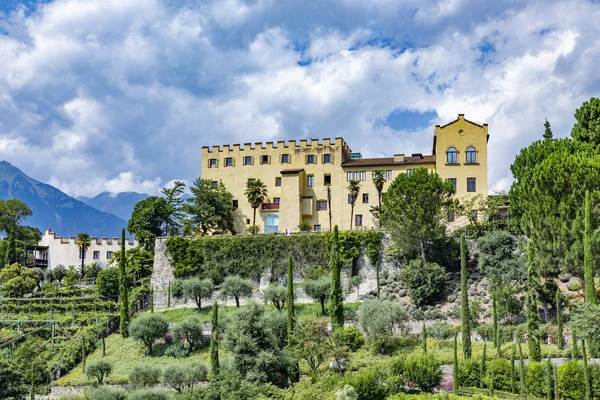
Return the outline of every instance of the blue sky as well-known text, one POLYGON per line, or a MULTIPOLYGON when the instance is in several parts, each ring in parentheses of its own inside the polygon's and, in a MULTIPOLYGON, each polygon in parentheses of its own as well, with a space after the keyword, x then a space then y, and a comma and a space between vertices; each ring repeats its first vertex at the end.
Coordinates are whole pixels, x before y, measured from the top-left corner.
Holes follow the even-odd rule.
POLYGON ((83 0, 27 1, 5 0, 0 2, 0 158, 15 164, 33 177, 50 183, 73 195, 94 195, 102 191, 141 191, 151 193, 175 179, 194 180, 200 174, 202 145, 343 136, 354 151, 367 156, 388 156, 395 153, 431 152, 433 125, 447 123, 463 112, 469 120, 490 125, 489 190, 507 190, 511 184, 509 166, 520 149, 542 136, 544 118, 550 119, 556 137, 568 136, 574 121, 574 111, 583 101, 600 94, 600 24, 600 4, 591 1, 371 0, 292 1, 284 0, 83 0))

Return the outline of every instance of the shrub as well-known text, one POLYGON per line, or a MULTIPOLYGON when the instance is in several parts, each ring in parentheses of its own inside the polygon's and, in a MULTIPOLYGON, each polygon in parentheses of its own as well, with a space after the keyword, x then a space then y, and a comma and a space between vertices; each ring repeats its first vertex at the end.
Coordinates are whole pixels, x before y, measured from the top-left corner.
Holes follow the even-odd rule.
POLYGON ((317 279, 305 279, 303 285, 303 289, 307 296, 311 297, 311 298, 320 302, 321 306, 321 314, 325 316, 325 307, 324 305, 325 301, 329 296, 331 288, 331 278, 328 276, 323 276, 317 279))
POLYGON ((526 368, 525 380, 527 393, 534 397, 544 397, 546 392, 545 380, 546 368, 544 364, 540 362, 535 361, 531 361, 526 368))
POLYGON ((449 339, 453 337, 455 328, 443 322, 436 322, 427 327, 427 331, 431 337, 435 339, 436 341, 449 339))
POLYGON ((194 352, 203 341, 203 331, 204 325, 198 317, 193 316, 188 318, 180 323, 175 327, 173 332, 176 339, 183 343, 184 341, 188 343, 188 355, 194 352))
POLYGON ((89 379, 96 379, 98 384, 103 384, 104 378, 108 377, 112 371, 112 365, 107 361, 103 359, 99 359, 101 360, 93 361, 89 362, 86 368, 86 374, 89 379))
MULTIPOLYGON (((488 362, 486 367, 487 375, 483 380, 488 388, 491 380, 491 371, 492 367, 491 365, 493 362, 494 374, 494 386, 495 390, 498 390, 510 392, 511 390, 511 372, 510 363, 507 359, 503 358, 497 358, 489 362, 488 362)), ((514 375, 518 375, 518 371, 516 371, 514 375)), ((518 377, 514 378, 518 380, 518 377)))
POLYGON ((119 268, 107 268, 99 272, 98 273, 95 284, 97 290, 100 297, 106 300, 111 300, 116 301, 119 297, 119 268))
POLYGON ((345 381, 354 388, 358 396, 357 397, 358 400, 384 400, 387 395, 387 387, 383 384, 386 379, 386 374, 378 368, 374 367, 368 367, 360 370, 355 374, 351 375, 347 375, 345 381))
POLYGON ((365 341, 363 333, 354 325, 349 326, 341 329, 334 330, 333 335, 333 340, 338 346, 347 347, 352 351, 356 351, 362 346, 364 345, 365 341))
POLYGON ((558 387, 561 400, 580 400, 584 398, 585 390, 583 366, 579 361, 573 360, 560 365, 558 369, 558 387))
POLYGON ((183 281, 179 279, 173 281, 170 286, 171 288, 171 293, 172 297, 176 299, 180 299, 184 297, 183 281))
POLYGON ((171 387, 181 393, 182 390, 186 387, 187 383, 186 375, 186 371, 184 367, 176 364, 177 365, 171 365, 166 368, 163 373, 163 384, 171 387))
POLYGON ((155 385, 159 383, 161 374, 161 370, 150 366, 145 364, 139 364, 134 367, 129 376, 129 382, 133 385, 139 387, 151 386, 155 385))
POLYGON ((355 389, 351 386, 346 384, 343 388, 338 390, 335 394, 335 400, 358 400, 358 394, 355 389))
POLYGON ((129 330, 130 336, 135 339, 142 341, 147 348, 147 355, 151 355, 153 343, 158 339, 163 337, 168 331, 168 322, 162 316, 154 314, 143 315, 135 319, 130 325, 129 330))
POLYGON ((312 227, 310 223, 306 221, 302 221, 299 225, 298 228, 300 232, 310 232, 312 231, 312 227))
POLYGON ((88 400, 128 400, 127 392, 124 389, 102 386, 100 387, 93 387, 87 390, 84 397, 88 400))
POLYGON ((475 330, 477 334, 481 336, 481 338, 485 341, 491 341, 493 338, 493 325, 491 324, 481 324, 477 326, 475 330))
POLYGON ((402 271, 400 278, 407 287, 412 301, 415 305, 419 306, 425 304, 431 304, 440 295, 444 288, 448 278, 447 274, 444 268, 437 264, 433 263, 426 263, 419 259, 415 259, 410 262, 402 271))
POLYGON ((479 359, 471 358, 459 364, 459 369, 458 373, 459 381, 461 386, 470 387, 476 387, 480 386, 481 378, 481 363, 479 359))
POLYGON ((164 352, 164 356, 178 358, 183 358, 187 356, 188 352, 183 345, 184 344, 178 343, 168 345, 164 352))
POLYGON ((442 372, 440 367, 440 363, 432 353, 419 355, 417 354, 412 354, 407 357, 405 365, 404 379, 409 382, 414 382, 423 392, 432 392, 435 387, 439 386, 442 380, 442 372))
POLYGON ((264 290, 263 294, 263 298, 266 303, 271 303, 279 310, 283 309, 285 305, 287 298, 287 291, 285 287, 281 284, 273 283, 264 290))
POLYGON ((258 234, 260 231, 260 227, 256 225, 251 225, 253 226, 248 227, 247 231, 251 234, 258 234))
POLYGON ((582 289, 582 285, 580 281, 576 278, 572 278, 566 285, 569 291, 578 291, 582 289))
POLYGON ((168 391, 160 390, 142 389, 144 390, 139 390, 135 391, 129 395, 129 400, 168 400, 171 398, 168 391))
POLYGON ((196 384, 207 380, 208 373, 208 369, 206 365, 200 362, 195 362, 186 366, 186 381, 187 385, 191 388, 196 384))
POLYGON ((251 280, 242 278, 235 275, 226 277, 221 287, 221 296, 226 299, 231 298, 235 299, 236 307, 240 306, 239 299, 245 297, 251 297, 253 290, 253 283, 251 280))
POLYGON ((409 319, 407 315, 399 304, 394 302, 374 299, 363 302, 358 309, 358 319, 361 327, 371 342, 377 344, 381 344, 381 351, 386 352, 385 348, 394 334, 398 331, 405 331, 405 322, 409 319))

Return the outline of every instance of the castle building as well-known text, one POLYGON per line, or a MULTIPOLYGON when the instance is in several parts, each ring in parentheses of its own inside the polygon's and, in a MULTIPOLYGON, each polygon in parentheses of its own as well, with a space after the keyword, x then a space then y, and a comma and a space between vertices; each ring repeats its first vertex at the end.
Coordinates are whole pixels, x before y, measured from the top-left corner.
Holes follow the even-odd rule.
MULTIPOLYGON (((488 127, 466 120, 463 114, 459 114, 457 119, 443 126, 436 125, 431 155, 415 154, 396 154, 392 157, 380 158, 362 158, 360 154, 354 153, 342 138, 318 140, 283 141, 251 144, 202 147, 202 178, 211 180, 215 188, 221 181, 232 194, 236 216, 235 225, 236 231, 242 233, 252 224, 253 210, 244 193, 248 181, 259 179, 266 185, 268 196, 257 211, 256 224, 263 233, 298 231, 300 223, 307 222, 316 231, 329 229, 329 212, 331 211, 332 225, 346 230, 351 228, 351 201, 347 188, 351 180, 359 180, 360 192, 355 203, 352 228, 372 229, 378 227, 378 222, 369 209, 378 204, 378 194, 373 181, 373 171, 380 170, 384 171, 386 181, 383 192, 399 174, 410 173, 417 168, 425 168, 454 183, 457 199, 480 194, 487 195, 487 159, 488 127), (328 210, 327 187, 331 190, 331 210, 328 210)), ((449 215, 450 223, 454 217, 449 215)))
MULTIPOLYGON (((39 267, 53 269, 60 265, 65 267, 74 266, 79 267, 83 256, 85 265, 96 264, 103 269, 107 267, 111 260, 113 254, 120 251, 121 247, 121 240, 117 237, 110 238, 92 236, 89 248, 82 255, 76 243, 76 237, 72 236, 68 238, 64 238, 55 234, 51 229, 47 229, 33 252, 33 258, 27 260, 26 264, 31 267, 39 267)), ((137 241, 128 239, 125 244, 125 249, 127 250, 139 246, 137 241)))

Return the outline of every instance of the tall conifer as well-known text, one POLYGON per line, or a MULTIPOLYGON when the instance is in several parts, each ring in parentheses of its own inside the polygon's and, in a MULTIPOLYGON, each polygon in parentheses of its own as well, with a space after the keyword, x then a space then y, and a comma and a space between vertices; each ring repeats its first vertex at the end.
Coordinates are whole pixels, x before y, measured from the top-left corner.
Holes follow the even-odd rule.
POLYGON ((587 190, 585 195, 584 226, 584 238, 583 242, 584 250, 584 273, 585 299, 586 303, 593 304, 597 304, 597 296, 595 288, 593 266, 592 243, 592 237, 593 233, 591 225, 591 202, 589 189, 587 190))
POLYGON ((588 366, 587 355, 585 340, 583 339, 581 340, 582 348, 583 367, 584 371, 585 391, 585 395, 584 399, 587 400, 592 400, 591 385, 590 375, 588 366))
POLYGON ((457 328, 454 332, 453 355, 453 390, 455 394, 458 394, 460 385, 459 384, 459 379, 458 370, 459 366, 458 361, 458 351, 457 346, 458 348, 457 341, 458 334, 458 330, 457 328))
POLYGON ((218 377, 220 371, 220 367, 218 349, 219 342, 218 333, 218 305, 217 301, 215 301, 212 308, 211 329, 210 353, 211 371, 212 379, 214 379, 218 377))
POLYGON ((331 318, 332 328, 343 327, 344 325, 344 318, 343 297, 341 283, 341 264, 340 255, 339 234, 337 225, 334 227, 330 258, 331 277, 332 281, 331 286, 330 300, 331 318))
POLYGON ((121 242, 121 247, 119 267, 120 315, 120 329, 122 337, 127 338, 129 335, 129 325, 130 321, 129 310, 128 284, 126 268, 125 239, 125 229, 122 229, 121 242))
POLYGON ((520 336, 519 338, 518 336, 517 343, 519 354, 519 373, 520 385, 519 394, 522 396, 526 396, 525 370, 520 336))
POLYGON ((541 352, 539 332, 538 298, 538 286, 535 266, 533 245, 533 241, 531 239, 528 245, 528 261, 527 282, 526 305, 527 329, 527 335, 528 353, 530 361, 541 361, 541 352))
POLYGON ((486 371, 486 356, 487 342, 484 342, 483 352, 480 367, 480 388, 484 388, 484 379, 486 371))
POLYGON ((493 331, 493 343, 496 349, 497 349, 498 355, 500 355, 500 342, 498 333, 498 329, 497 306, 497 299, 495 291, 493 292, 492 293, 492 309, 493 331))
POLYGON ((288 316, 287 323, 288 345, 292 343, 292 336, 295 324, 294 293, 294 286, 293 281, 294 277, 293 270, 293 262, 292 255, 289 253, 288 260, 287 287, 287 312, 288 316))
POLYGON ((557 339, 556 337, 558 349, 563 350, 563 328, 561 310, 561 294, 560 289, 557 289, 555 302, 557 327, 557 339))
POLYGON ((423 322, 422 327, 422 345, 423 353, 427 353, 427 331, 424 320, 423 322))
POLYGON ((467 248, 465 235, 463 234, 460 240, 461 264, 461 314, 462 336, 463 354, 465 359, 470 359, 472 352, 471 345, 470 317, 468 300, 467 275, 467 248))

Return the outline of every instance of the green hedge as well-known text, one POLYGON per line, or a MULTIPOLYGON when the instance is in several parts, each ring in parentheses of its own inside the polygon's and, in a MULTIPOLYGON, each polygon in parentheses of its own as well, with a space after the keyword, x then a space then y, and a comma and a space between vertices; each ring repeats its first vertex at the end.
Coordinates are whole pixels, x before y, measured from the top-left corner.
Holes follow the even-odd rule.
MULTIPOLYGON (((186 277, 198 275, 210 277, 216 282, 221 282, 225 276, 240 275, 247 278, 258 279, 264 270, 270 270, 273 277, 284 277, 286 270, 286 261, 289 253, 294 258, 296 271, 302 275, 314 268, 321 267, 328 268, 329 260, 328 250, 331 232, 316 234, 295 234, 290 236, 278 235, 248 235, 240 236, 208 237, 191 240, 180 237, 169 238, 166 244, 175 268, 175 277, 186 277)), ((364 249, 372 263, 378 260, 381 250, 382 231, 349 231, 340 233, 341 257, 345 266, 352 266, 364 249)))

